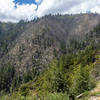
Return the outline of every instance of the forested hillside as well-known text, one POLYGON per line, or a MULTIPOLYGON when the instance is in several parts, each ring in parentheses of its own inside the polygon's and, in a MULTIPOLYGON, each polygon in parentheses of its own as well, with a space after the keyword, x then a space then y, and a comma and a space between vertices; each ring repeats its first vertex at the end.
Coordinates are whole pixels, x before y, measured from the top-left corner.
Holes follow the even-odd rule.
POLYGON ((79 49, 84 49, 80 47, 80 44, 77 44, 77 41, 81 41, 84 39, 84 35, 88 33, 91 30, 98 24, 99 24, 100 16, 97 14, 83 14, 81 15, 65 15, 63 16, 59 15, 53 16, 49 15, 39 19, 33 21, 28 23, 26 28, 25 29, 14 42, 14 45, 12 49, 10 50, 9 51, 5 57, 4 55, 4 59, 7 58, 8 58, 6 62, 9 62, 16 67, 16 70, 20 73, 27 70, 31 70, 34 66, 35 67, 40 71, 44 70, 53 59, 53 58, 57 57, 58 59, 63 53, 76 52, 78 48, 79 49))
POLYGON ((58 100, 71 100, 75 100, 77 95, 79 95, 94 88, 96 85, 96 81, 100 79, 100 67, 99 69, 100 61, 100 25, 99 21, 100 19, 100 15, 96 14, 79 14, 77 15, 57 15, 55 16, 49 15, 39 19, 34 20, 30 22, 25 22, 21 21, 15 24, 9 23, 1 23, 0 36, 0 63, 0 97, 4 100, 58 100))
POLYGON ((0 58, 2 58, 6 53, 7 55, 7 53, 9 50, 10 49, 14 46, 11 46, 15 43, 13 43, 16 38, 24 31, 26 23, 22 20, 18 23, 9 23, 11 22, 7 23, 2 23, 1 21, 0 26, 0 58))

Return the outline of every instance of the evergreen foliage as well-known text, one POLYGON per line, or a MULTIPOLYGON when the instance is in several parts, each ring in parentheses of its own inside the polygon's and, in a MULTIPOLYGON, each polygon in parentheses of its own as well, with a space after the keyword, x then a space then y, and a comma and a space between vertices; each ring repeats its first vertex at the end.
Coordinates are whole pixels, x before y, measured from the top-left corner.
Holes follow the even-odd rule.
MULTIPOLYGON (((66 100, 64 99, 66 98, 62 99, 62 97, 70 98, 70 100, 75 100, 75 97, 80 94, 90 90, 94 88, 95 86, 95 80, 92 74, 96 66, 94 66, 94 62, 95 63, 97 59, 96 57, 97 53, 100 49, 100 40, 97 38, 100 38, 100 25, 99 25, 95 27, 94 30, 87 34, 86 34, 82 40, 78 41, 77 38, 73 38, 73 37, 69 40, 69 44, 65 44, 67 43, 64 41, 62 41, 60 47, 60 51, 63 55, 58 59, 59 58, 55 58, 51 63, 47 69, 40 73, 35 69, 39 64, 38 64, 37 60, 33 59, 33 60, 35 63, 33 69, 31 69, 26 72, 17 75, 15 68, 10 64, 4 64, 1 66, 0 67, 0 92, 3 91, 12 93, 12 96, 14 97, 10 97, 15 99, 14 96, 19 99, 23 98, 26 99, 27 97, 36 93, 34 100, 42 98, 42 100, 66 100), (56 95, 56 99, 55 97, 56 95)), ((9 42, 10 41, 11 41, 15 38, 17 34, 16 33, 21 31, 25 27, 20 27, 21 26, 26 23, 22 22, 24 21, 20 21, 20 23, 14 26, 17 26, 10 31, 11 29, 10 27, 9 32, 13 33, 10 36, 8 33, 8 37, 7 40, 5 36, 4 35, 2 40, 0 40, 0 52, 2 51, 7 53, 9 42), (16 29, 19 27, 19 30, 15 33, 16 29)), ((48 47, 52 45, 52 41, 48 39, 46 39, 50 41, 48 42, 44 42, 44 46, 48 45, 46 46, 48 47)), ((2 30, 0 27, 0 34, 2 37, 2 30)), ((38 55, 35 57, 39 56, 39 53, 38 51, 37 53, 38 55)), ((54 50, 55 51, 55 55, 57 55, 56 51, 54 50)), ((12 99, 7 99, 10 100, 14 100, 12 99)), ((45 49, 47 48, 45 47, 44 47, 45 49)), ((98 73, 97 76, 99 75, 98 73)))

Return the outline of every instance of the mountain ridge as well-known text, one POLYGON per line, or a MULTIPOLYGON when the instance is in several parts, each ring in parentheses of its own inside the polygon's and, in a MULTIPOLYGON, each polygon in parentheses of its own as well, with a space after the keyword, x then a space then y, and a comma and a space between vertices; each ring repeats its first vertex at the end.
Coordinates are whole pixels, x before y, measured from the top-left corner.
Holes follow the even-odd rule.
MULTIPOLYGON (((82 33, 87 33, 91 30, 99 23, 100 17, 99 15, 91 14, 82 14, 84 15, 80 17, 80 15, 75 15, 75 18, 72 14, 72 16, 65 15, 63 19, 62 17, 62 16, 48 16, 45 18, 41 19, 35 23, 34 22, 30 24, 28 30, 23 32, 20 37, 16 40, 16 44, 14 48, 9 52, 9 56, 10 55, 14 53, 15 57, 19 52, 19 48, 23 45, 23 46, 27 45, 26 46, 24 49, 26 48, 26 52, 23 54, 27 54, 29 55, 26 55, 26 61, 23 60, 24 64, 21 66, 25 66, 26 62, 27 63, 33 58, 29 56, 33 55, 37 54, 34 52, 41 52, 42 50, 42 54, 44 54, 42 59, 49 54, 51 55, 46 58, 48 59, 46 60, 51 59, 48 64, 49 64, 52 59, 54 58, 53 53, 54 49, 56 49, 55 51, 59 52, 60 55, 60 42, 65 41, 66 44, 67 42, 66 40, 71 37, 71 38, 75 36, 73 35, 81 35, 79 36, 85 35, 82 33), (48 53, 45 55, 46 50, 48 53), (45 47, 40 47, 40 46, 44 46, 45 47), (48 52, 51 51, 52 51, 52 53, 48 52), (84 27, 85 25, 86 29, 84 27), (33 53, 31 52, 34 51, 33 53), (42 44, 41 42, 42 40, 42 44), (50 41, 50 45, 49 43, 50 41), (29 54, 27 53, 31 53, 29 54), (69 18, 66 18, 67 17, 69 18), (72 26, 74 27, 71 27, 72 26), (34 43, 35 42, 37 43, 34 43), (51 46, 48 46, 49 45, 51 46)), ((27 66, 32 66, 32 63, 33 62, 30 62, 31 64, 27 66)), ((25 57, 22 57, 22 59, 25 59, 25 57)), ((44 64, 46 65, 47 61, 44 64)), ((19 58, 13 57, 17 59, 19 58)), ((21 63, 22 65, 22 62, 21 63)))
MULTIPOLYGON (((2 45, 0 51, 3 47, 3 52, 6 51, 1 57, 0 62, 0 89, 6 92, 14 93, 14 94, 17 98, 21 98, 21 97, 25 98, 29 94, 31 95, 37 92, 36 97, 37 99, 39 94, 40 94, 40 98, 43 94, 47 99, 49 95, 47 93, 47 98, 45 95, 46 92, 53 95, 54 96, 56 92, 57 94, 55 95, 60 96, 59 92, 60 93, 67 93, 66 96, 72 100, 75 100, 75 97, 81 93, 86 92, 84 91, 89 91, 94 88, 96 84, 95 83, 96 79, 100 77, 99 72, 99 64, 100 36, 100 15, 96 14, 82 14, 78 15, 58 15, 54 16, 49 15, 39 19, 29 22, 22 22, 17 24, 18 26, 13 28, 13 32, 12 30, 7 33, 6 37, 1 35, 2 36, 2 40, 6 38, 7 38, 6 42, 4 41, 0 41, 1 42, 5 43, 2 45), (10 33, 11 37, 7 39, 10 33), (6 49, 9 47, 11 49, 6 49), (42 94, 40 92, 44 93, 41 95, 42 94)), ((13 95, 12 93, 10 98, 14 98, 16 97, 12 97, 13 95)), ((1 91, 0 94, 2 95, 1 91)))
MULTIPOLYGON (((98 24, 99 24, 100 19, 100 15, 98 14, 78 14, 74 15, 55 15, 57 16, 48 15, 35 21, 33 21, 26 23, 25 28, 20 29, 23 31, 13 42, 13 46, 3 58, 6 61, 11 63, 11 65, 16 67, 17 69, 18 70, 23 71, 28 68, 28 69, 32 69, 33 66, 35 66, 39 67, 40 70, 44 69, 43 66, 48 66, 52 60, 53 59, 55 58, 54 53, 57 54, 58 57, 62 55, 61 48, 66 49, 67 49, 68 46, 70 46, 69 42, 72 38, 72 41, 74 38, 80 39, 77 41, 81 41, 81 39, 85 37, 83 36, 90 31, 98 24), (62 44, 66 46, 64 48, 61 46, 62 44), (37 64, 38 62, 39 64, 39 65, 37 64)), ((22 23, 20 27, 22 27, 24 23, 25 22, 20 22, 22 23)))

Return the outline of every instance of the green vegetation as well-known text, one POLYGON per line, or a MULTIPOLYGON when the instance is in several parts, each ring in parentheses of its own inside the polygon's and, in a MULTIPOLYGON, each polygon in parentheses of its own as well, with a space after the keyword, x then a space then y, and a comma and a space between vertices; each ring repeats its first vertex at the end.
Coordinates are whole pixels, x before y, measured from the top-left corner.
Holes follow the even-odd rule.
MULTIPOLYGON (((5 64, 1 64, 0 69, 0 96, 1 100, 75 100, 77 95, 80 95, 82 92, 84 97, 85 96, 89 95, 89 91, 95 87, 96 86, 95 77, 96 76, 97 77, 100 75, 97 70, 97 66, 96 64, 98 60, 98 53, 100 49, 100 43, 99 39, 100 25, 98 25, 94 30, 89 33, 85 35, 83 39, 79 41, 78 40, 77 38, 72 38, 68 40, 70 44, 66 44, 66 41, 60 41, 60 50, 61 56, 58 58, 54 58, 50 65, 47 68, 40 72, 36 69, 38 67, 39 63, 37 59, 41 54, 41 52, 36 51, 36 56, 32 57, 32 61, 34 62, 34 65, 32 69, 29 69, 25 72, 21 73, 17 73, 16 69, 9 63, 5 64)), ((45 50, 53 44, 52 38, 51 40, 47 39, 47 41, 43 42, 44 49, 45 50)), ((6 50, 8 46, 8 42, 2 40, 0 43, 2 44, 0 50, 6 50)), ((40 44, 40 38, 38 35, 38 39, 36 39, 40 44)), ((11 35, 11 36, 10 40, 15 34, 14 29, 13 31, 14 35, 11 35)), ((57 53, 55 49, 54 53, 57 57, 57 53)), ((21 59, 20 54, 19 56, 19 62, 21 59)), ((19 31, 24 28, 22 26, 19 31)), ((19 22, 22 23, 23 25, 23 22, 19 22)), ((9 40, 8 38, 7 41, 9 40)))
POLYGON ((12 84, 15 71, 14 67, 13 67, 9 64, 5 65, 4 64, 1 68, 0 66, 0 88, 1 92, 2 90, 6 91, 10 91, 10 87, 12 84), (5 68, 5 66, 6 66, 6 67, 5 68))
POLYGON ((95 51, 90 47, 86 49, 86 50, 76 54, 72 54, 66 55, 60 58, 59 61, 55 60, 52 63, 50 68, 49 66, 49 69, 44 72, 40 78, 40 79, 41 80, 36 83, 42 82, 39 90, 48 91, 52 92, 51 93, 55 92, 60 93, 60 92, 62 93, 66 93, 68 94, 70 98, 76 98, 74 97, 86 91, 88 91, 95 87, 95 81, 92 80, 94 80, 91 74, 92 71, 94 67, 93 64, 93 60, 95 56, 93 55, 95 55, 95 51), (81 60, 80 61, 80 56, 83 59, 81 60))
POLYGON ((1 23, 0 21, 0 58, 5 54, 7 53, 10 48, 11 50, 11 45, 14 46, 12 45, 14 40, 20 35, 18 34, 21 34, 25 28, 26 22, 25 23, 22 19, 20 22, 16 24, 17 23, 13 24, 15 23, 1 23))
POLYGON ((15 97, 15 100, 69 100, 68 96, 66 94, 58 93, 59 94, 55 93, 50 93, 44 96, 39 97, 41 96, 28 96, 26 97, 19 95, 16 97, 12 96, 14 97, 5 96, 3 96, 2 95, 1 100, 14 100, 15 97))
MULTIPOLYGON (((80 94, 90 90, 95 87, 95 82, 92 76, 92 72, 94 69, 94 60, 92 59, 96 59, 95 56, 97 50, 95 50, 90 46, 86 48, 86 50, 80 52, 75 54, 69 54, 62 56, 59 60, 55 59, 54 59, 50 65, 51 66, 47 69, 36 78, 31 79, 31 78, 29 77, 33 75, 32 74, 30 75, 30 73, 24 76, 25 77, 26 77, 24 82, 28 82, 20 86, 20 88, 15 91, 16 92, 12 91, 12 96, 8 96, 9 99, 6 100, 13 100, 16 98, 20 99, 19 98, 27 100, 30 100, 34 97, 31 95, 35 95, 36 99, 37 100, 39 96, 40 100, 46 100, 47 98, 51 100, 63 100, 61 99, 65 97, 65 98, 69 98, 73 100, 74 100, 76 96, 80 94), (29 82, 28 81, 30 80, 33 80, 29 82), (80 59, 81 58, 83 59, 80 59)), ((34 98, 33 100, 35 100, 34 98)), ((6 96, 5 97, 6 99, 6 96)), ((63 99, 64 100, 66 99, 63 99)))

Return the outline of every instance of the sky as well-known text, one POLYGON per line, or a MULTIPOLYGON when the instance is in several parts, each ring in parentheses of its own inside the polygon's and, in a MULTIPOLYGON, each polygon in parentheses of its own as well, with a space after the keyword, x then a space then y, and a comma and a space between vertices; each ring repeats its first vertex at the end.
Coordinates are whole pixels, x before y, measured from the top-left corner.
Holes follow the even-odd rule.
POLYGON ((99 13, 100 13, 100 0, 0 0, 0 21, 5 22, 11 21, 12 22, 17 22, 21 20, 21 19, 26 20, 31 20, 37 17, 41 17, 48 14, 58 14, 56 13, 63 14, 69 14, 86 13, 88 11, 99 13))

